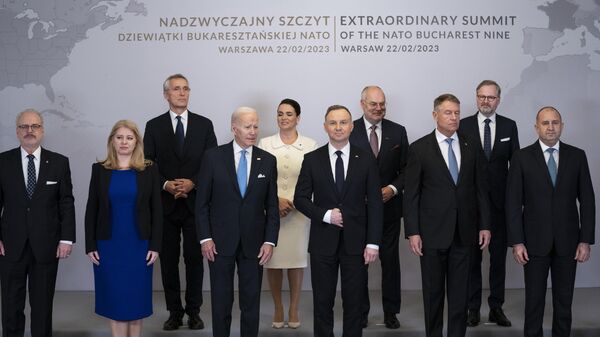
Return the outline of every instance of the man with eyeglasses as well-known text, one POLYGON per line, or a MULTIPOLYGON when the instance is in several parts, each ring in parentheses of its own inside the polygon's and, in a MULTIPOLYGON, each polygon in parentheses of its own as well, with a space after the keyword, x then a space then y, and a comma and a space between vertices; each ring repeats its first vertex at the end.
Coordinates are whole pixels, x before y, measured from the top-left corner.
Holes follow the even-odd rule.
MULTIPOLYGON (((382 279, 381 287, 385 326, 389 329, 396 329, 401 326, 396 314, 400 312, 401 300, 399 248, 400 225, 402 214, 402 197, 404 186, 404 171, 408 149, 407 133, 403 126, 384 118, 386 114, 386 99, 383 90, 377 86, 367 86, 362 90, 360 104, 364 114, 361 118, 354 121, 354 127, 350 137, 350 143, 373 155, 378 165, 381 188, 382 200, 384 204, 384 220, 382 240, 379 255, 381 261, 382 279)), ((367 327, 370 305, 368 287, 364 288, 362 326, 367 327)))
POLYGON ((25 329, 25 317, 24 312, 27 286, 29 291, 29 301, 31 309, 31 337, 52 336, 52 306, 59 259, 69 258, 75 238, 75 213, 70 170, 67 157, 40 147, 44 134, 43 119, 40 113, 31 108, 18 114, 16 122, 16 133, 21 146, 0 154, 0 269, 3 337, 23 337, 25 329))
POLYGON ((188 315, 188 327, 193 330, 204 329, 204 323, 199 315, 202 303, 203 263, 200 244, 197 239, 194 211, 197 185, 202 183, 202 177, 197 176, 204 153, 207 149, 218 146, 212 123, 208 118, 188 111, 188 105, 190 89, 187 79, 182 74, 175 74, 168 77, 163 84, 163 95, 169 105, 169 111, 147 122, 144 137, 144 150, 146 158, 157 163, 163 188, 162 201, 164 212, 163 241, 160 259, 163 285, 169 317, 163 326, 163 330, 175 330, 182 326, 184 313, 188 315), (186 278, 185 307, 182 303, 180 287, 179 268, 181 239, 182 235, 186 278))
MULTIPOLYGON (((507 246, 507 237, 505 215, 505 200, 506 182, 509 165, 514 152, 519 149, 519 143, 517 127, 513 120, 497 114, 496 109, 500 103, 501 87, 493 80, 484 80, 476 87, 476 100, 478 112, 474 115, 465 118, 461 121, 459 131, 470 138, 478 146, 487 162, 487 179, 489 186, 489 193, 491 217, 490 221, 492 237, 489 247, 490 261, 489 280, 490 294, 488 298, 489 311, 488 320, 498 325, 507 327, 511 326, 511 322, 506 316, 502 308, 505 298, 505 278, 507 246)), ((480 312, 482 292, 482 250, 474 246, 472 258, 469 287, 469 298, 467 320, 467 326, 472 327, 477 326, 480 322, 480 312)))

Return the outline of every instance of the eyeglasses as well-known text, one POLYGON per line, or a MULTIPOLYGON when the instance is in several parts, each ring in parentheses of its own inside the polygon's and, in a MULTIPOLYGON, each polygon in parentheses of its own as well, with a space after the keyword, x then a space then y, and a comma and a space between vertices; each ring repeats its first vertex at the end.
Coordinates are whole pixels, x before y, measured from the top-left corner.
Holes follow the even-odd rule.
POLYGON ((22 124, 17 126, 20 130, 24 131, 28 131, 30 129, 33 131, 37 131, 41 129, 43 126, 40 124, 32 124, 30 125, 26 124, 22 124))
POLYGON ((497 96, 493 96, 477 95, 477 98, 481 101, 488 101, 492 102, 496 100, 498 98, 497 96))

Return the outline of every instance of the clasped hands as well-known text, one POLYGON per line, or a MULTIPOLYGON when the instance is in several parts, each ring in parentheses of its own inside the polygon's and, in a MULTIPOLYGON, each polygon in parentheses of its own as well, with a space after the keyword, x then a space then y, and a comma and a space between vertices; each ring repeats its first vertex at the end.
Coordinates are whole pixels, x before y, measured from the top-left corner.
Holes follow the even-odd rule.
POLYGON ((166 190, 173 195, 175 199, 182 198, 187 198, 188 194, 196 185, 189 179, 183 178, 178 179, 170 180, 166 182, 165 186, 165 190, 166 190))

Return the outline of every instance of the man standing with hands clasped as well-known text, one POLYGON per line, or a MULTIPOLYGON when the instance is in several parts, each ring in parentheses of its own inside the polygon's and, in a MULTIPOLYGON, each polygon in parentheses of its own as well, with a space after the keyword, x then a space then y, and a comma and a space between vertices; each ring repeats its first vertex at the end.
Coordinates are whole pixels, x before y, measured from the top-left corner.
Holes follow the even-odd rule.
POLYGON ((53 299, 59 259, 65 259, 70 255, 75 238, 75 213, 69 162, 65 156, 42 148, 41 144, 44 134, 44 123, 40 113, 30 108, 18 114, 16 122, 16 133, 21 146, 0 154, 0 269, 3 337, 24 337, 25 319, 24 311, 27 287, 31 312, 31 337, 47 337, 52 335, 52 319, 53 299))
POLYGON ((349 143, 349 138, 353 128, 352 116, 346 107, 335 105, 328 108, 325 117, 324 128, 330 138, 328 144, 305 155, 295 191, 294 204, 298 210, 311 219, 311 224, 308 249, 310 254, 314 309, 314 337, 333 337, 333 309, 339 270, 341 274, 341 282, 343 306, 343 335, 349 337, 362 336, 362 313, 363 293, 367 280, 367 272, 366 265, 376 260, 381 240, 383 221, 383 205, 377 163, 372 155, 349 143))
POLYGON ((518 264, 524 265, 525 289, 525 312, 524 337, 543 337, 542 329, 548 273, 551 272, 552 288, 553 312, 552 337, 565 337, 570 335, 572 318, 571 313, 577 262, 586 262, 590 256, 590 246, 595 241, 595 198, 585 151, 560 141, 560 136, 564 125, 559 111, 553 107, 543 107, 537 113, 535 127, 539 140, 517 152, 513 157, 508 177, 506 207, 508 230, 508 242, 513 248, 513 255, 518 264))

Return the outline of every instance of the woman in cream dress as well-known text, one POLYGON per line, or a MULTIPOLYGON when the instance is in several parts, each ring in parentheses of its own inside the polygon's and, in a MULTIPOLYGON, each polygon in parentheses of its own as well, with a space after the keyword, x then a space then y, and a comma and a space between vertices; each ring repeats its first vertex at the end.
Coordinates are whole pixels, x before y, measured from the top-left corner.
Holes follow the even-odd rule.
POLYGON ((277 157, 279 207, 281 222, 277 247, 274 248, 273 255, 269 262, 264 266, 267 270, 267 276, 274 302, 275 311, 272 326, 277 329, 284 327, 284 313, 282 301, 282 291, 283 270, 287 268, 290 292, 290 306, 288 314, 288 327, 296 329, 300 326, 298 311, 299 299, 304 269, 307 265, 307 253, 309 226, 309 221, 305 216, 295 209, 293 204, 294 192, 304 155, 317 147, 316 141, 300 135, 297 131, 297 126, 300 119, 300 105, 293 99, 283 99, 279 105, 277 111, 277 120, 279 132, 272 136, 261 139, 258 146, 277 157))

